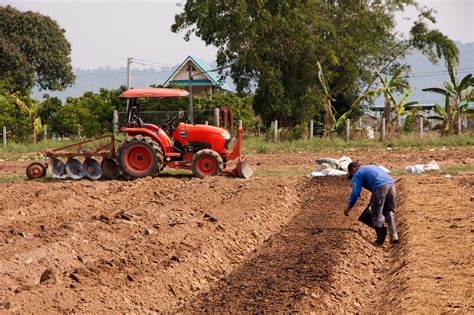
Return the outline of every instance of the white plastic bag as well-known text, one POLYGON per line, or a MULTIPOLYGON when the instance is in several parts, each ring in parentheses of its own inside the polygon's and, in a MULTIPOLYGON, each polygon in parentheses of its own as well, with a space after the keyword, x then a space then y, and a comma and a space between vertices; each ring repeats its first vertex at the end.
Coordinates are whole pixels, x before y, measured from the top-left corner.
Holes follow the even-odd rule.
POLYGON ((348 166, 352 161, 351 157, 343 156, 338 160, 338 169, 342 170, 346 172, 348 171, 348 166))

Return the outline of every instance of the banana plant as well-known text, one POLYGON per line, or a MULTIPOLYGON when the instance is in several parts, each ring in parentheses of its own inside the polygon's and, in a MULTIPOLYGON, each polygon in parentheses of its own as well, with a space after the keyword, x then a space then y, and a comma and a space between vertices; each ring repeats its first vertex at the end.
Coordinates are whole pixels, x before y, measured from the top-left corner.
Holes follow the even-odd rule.
POLYGON ((392 103, 393 103, 393 117, 391 118, 391 122, 394 128, 394 131, 397 132, 400 130, 401 126, 401 121, 400 123, 401 116, 406 114, 410 114, 411 112, 408 108, 412 107, 418 104, 418 102, 416 101, 406 102, 407 98, 409 97, 413 90, 409 89, 408 89, 402 97, 398 103, 392 92, 389 91, 388 94, 392 103))
POLYGON ((448 71, 450 78, 450 82, 446 81, 444 83, 444 88, 425 88, 423 91, 435 93, 443 95, 445 99, 444 109, 440 104, 435 104, 434 111, 439 116, 433 116, 428 118, 441 120, 443 121, 442 134, 448 134, 454 132, 454 123, 459 116, 464 114, 470 110, 468 110, 469 102, 474 99, 474 78, 472 74, 468 74, 459 82, 456 75, 456 67, 454 62, 448 62, 448 71))
POLYGON ((31 126, 33 143, 36 144, 37 140, 37 136, 42 130, 42 125, 41 118, 37 116, 39 111, 43 105, 47 100, 40 103, 38 100, 32 99, 29 95, 22 97, 12 94, 11 96, 14 101, 23 112, 29 116, 31 126))
POLYGON ((324 100, 323 107, 324 113, 323 130, 323 138, 327 138, 330 134, 336 121, 334 113, 334 109, 331 103, 336 100, 331 96, 329 91, 328 86, 324 78, 322 67, 319 61, 317 62, 318 70, 318 78, 323 89, 324 95, 324 100))

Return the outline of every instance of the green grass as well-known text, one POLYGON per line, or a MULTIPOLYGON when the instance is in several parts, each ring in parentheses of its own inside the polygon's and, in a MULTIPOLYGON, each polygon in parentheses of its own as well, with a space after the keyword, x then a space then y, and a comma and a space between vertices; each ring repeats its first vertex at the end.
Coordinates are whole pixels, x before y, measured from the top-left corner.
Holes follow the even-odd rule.
POLYGON ((469 173, 470 174, 474 174, 474 165, 470 164, 466 164, 468 165, 457 165, 449 166, 440 170, 440 174, 443 175, 447 175, 447 174, 455 176, 457 175, 461 175, 469 173))
POLYGON ((303 167, 299 167, 295 168, 287 168, 283 169, 267 168, 261 168, 256 170, 254 174, 255 177, 283 177, 304 176, 308 176, 314 169, 315 168, 303 167))
MULTIPOLYGON (((336 137, 329 139, 324 139, 317 137, 310 139, 304 139, 286 142, 274 142, 265 140, 263 137, 253 137, 244 139, 244 153, 249 154, 295 153, 333 152, 344 151, 363 151, 386 150, 389 146, 394 150, 420 150, 434 148, 468 146, 474 147, 474 134, 472 133, 459 136, 455 135, 440 137, 438 133, 428 133, 422 138, 414 134, 403 134, 391 139, 383 141, 365 139, 345 141, 342 138, 336 137)), ((29 160, 42 159, 42 151, 53 149, 75 143, 75 139, 74 140, 60 141, 34 144, 30 143, 9 143, 6 147, 0 146, 0 159, 7 160, 17 160, 22 159, 29 160)))
POLYGON ((394 150, 418 150, 441 147, 474 146, 474 136, 469 134, 458 136, 457 135, 441 137, 436 134, 428 134, 422 138, 415 135, 401 135, 395 138, 382 141, 365 139, 345 141, 340 138, 323 139, 319 138, 305 139, 288 142, 270 142, 261 137, 248 138, 244 140, 244 153, 247 154, 257 153, 261 154, 284 153, 292 152, 293 153, 333 152, 342 151, 363 151, 384 150, 390 147, 394 150))
POLYGON ((26 180, 27 179, 26 175, 20 175, 14 174, 16 175, 0 175, 0 183, 12 183, 26 180))

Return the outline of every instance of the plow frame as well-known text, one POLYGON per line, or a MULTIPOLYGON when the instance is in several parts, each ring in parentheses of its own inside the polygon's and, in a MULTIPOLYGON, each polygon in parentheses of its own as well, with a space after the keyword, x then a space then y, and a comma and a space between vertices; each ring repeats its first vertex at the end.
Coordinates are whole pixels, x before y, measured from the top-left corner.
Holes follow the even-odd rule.
POLYGON ((116 153, 115 144, 115 136, 112 134, 108 134, 96 138, 75 143, 52 150, 48 150, 43 153, 45 157, 52 159, 60 157, 72 158, 73 157, 80 157, 89 158, 95 156, 99 156, 105 158, 115 158, 116 153), (84 150, 83 145, 99 140, 109 138, 110 138, 110 141, 102 145, 98 146, 91 150, 84 150), (77 148, 77 152, 63 151, 71 148, 77 148))

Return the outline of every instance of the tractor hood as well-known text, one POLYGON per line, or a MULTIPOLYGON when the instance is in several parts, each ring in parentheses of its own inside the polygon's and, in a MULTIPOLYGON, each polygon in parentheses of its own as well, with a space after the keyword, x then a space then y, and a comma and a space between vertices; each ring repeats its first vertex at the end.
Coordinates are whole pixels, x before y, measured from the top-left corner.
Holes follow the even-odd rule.
POLYGON ((180 123, 176 129, 173 134, 173 138, 177 140, 183 144, 187 143, 189 144, 194 143, 207 144, 208 147, 220 153, 224 151, 231 139, 230 133, 226 130, 222 128, 217 127, 208 125, 195 125, 180 123))

